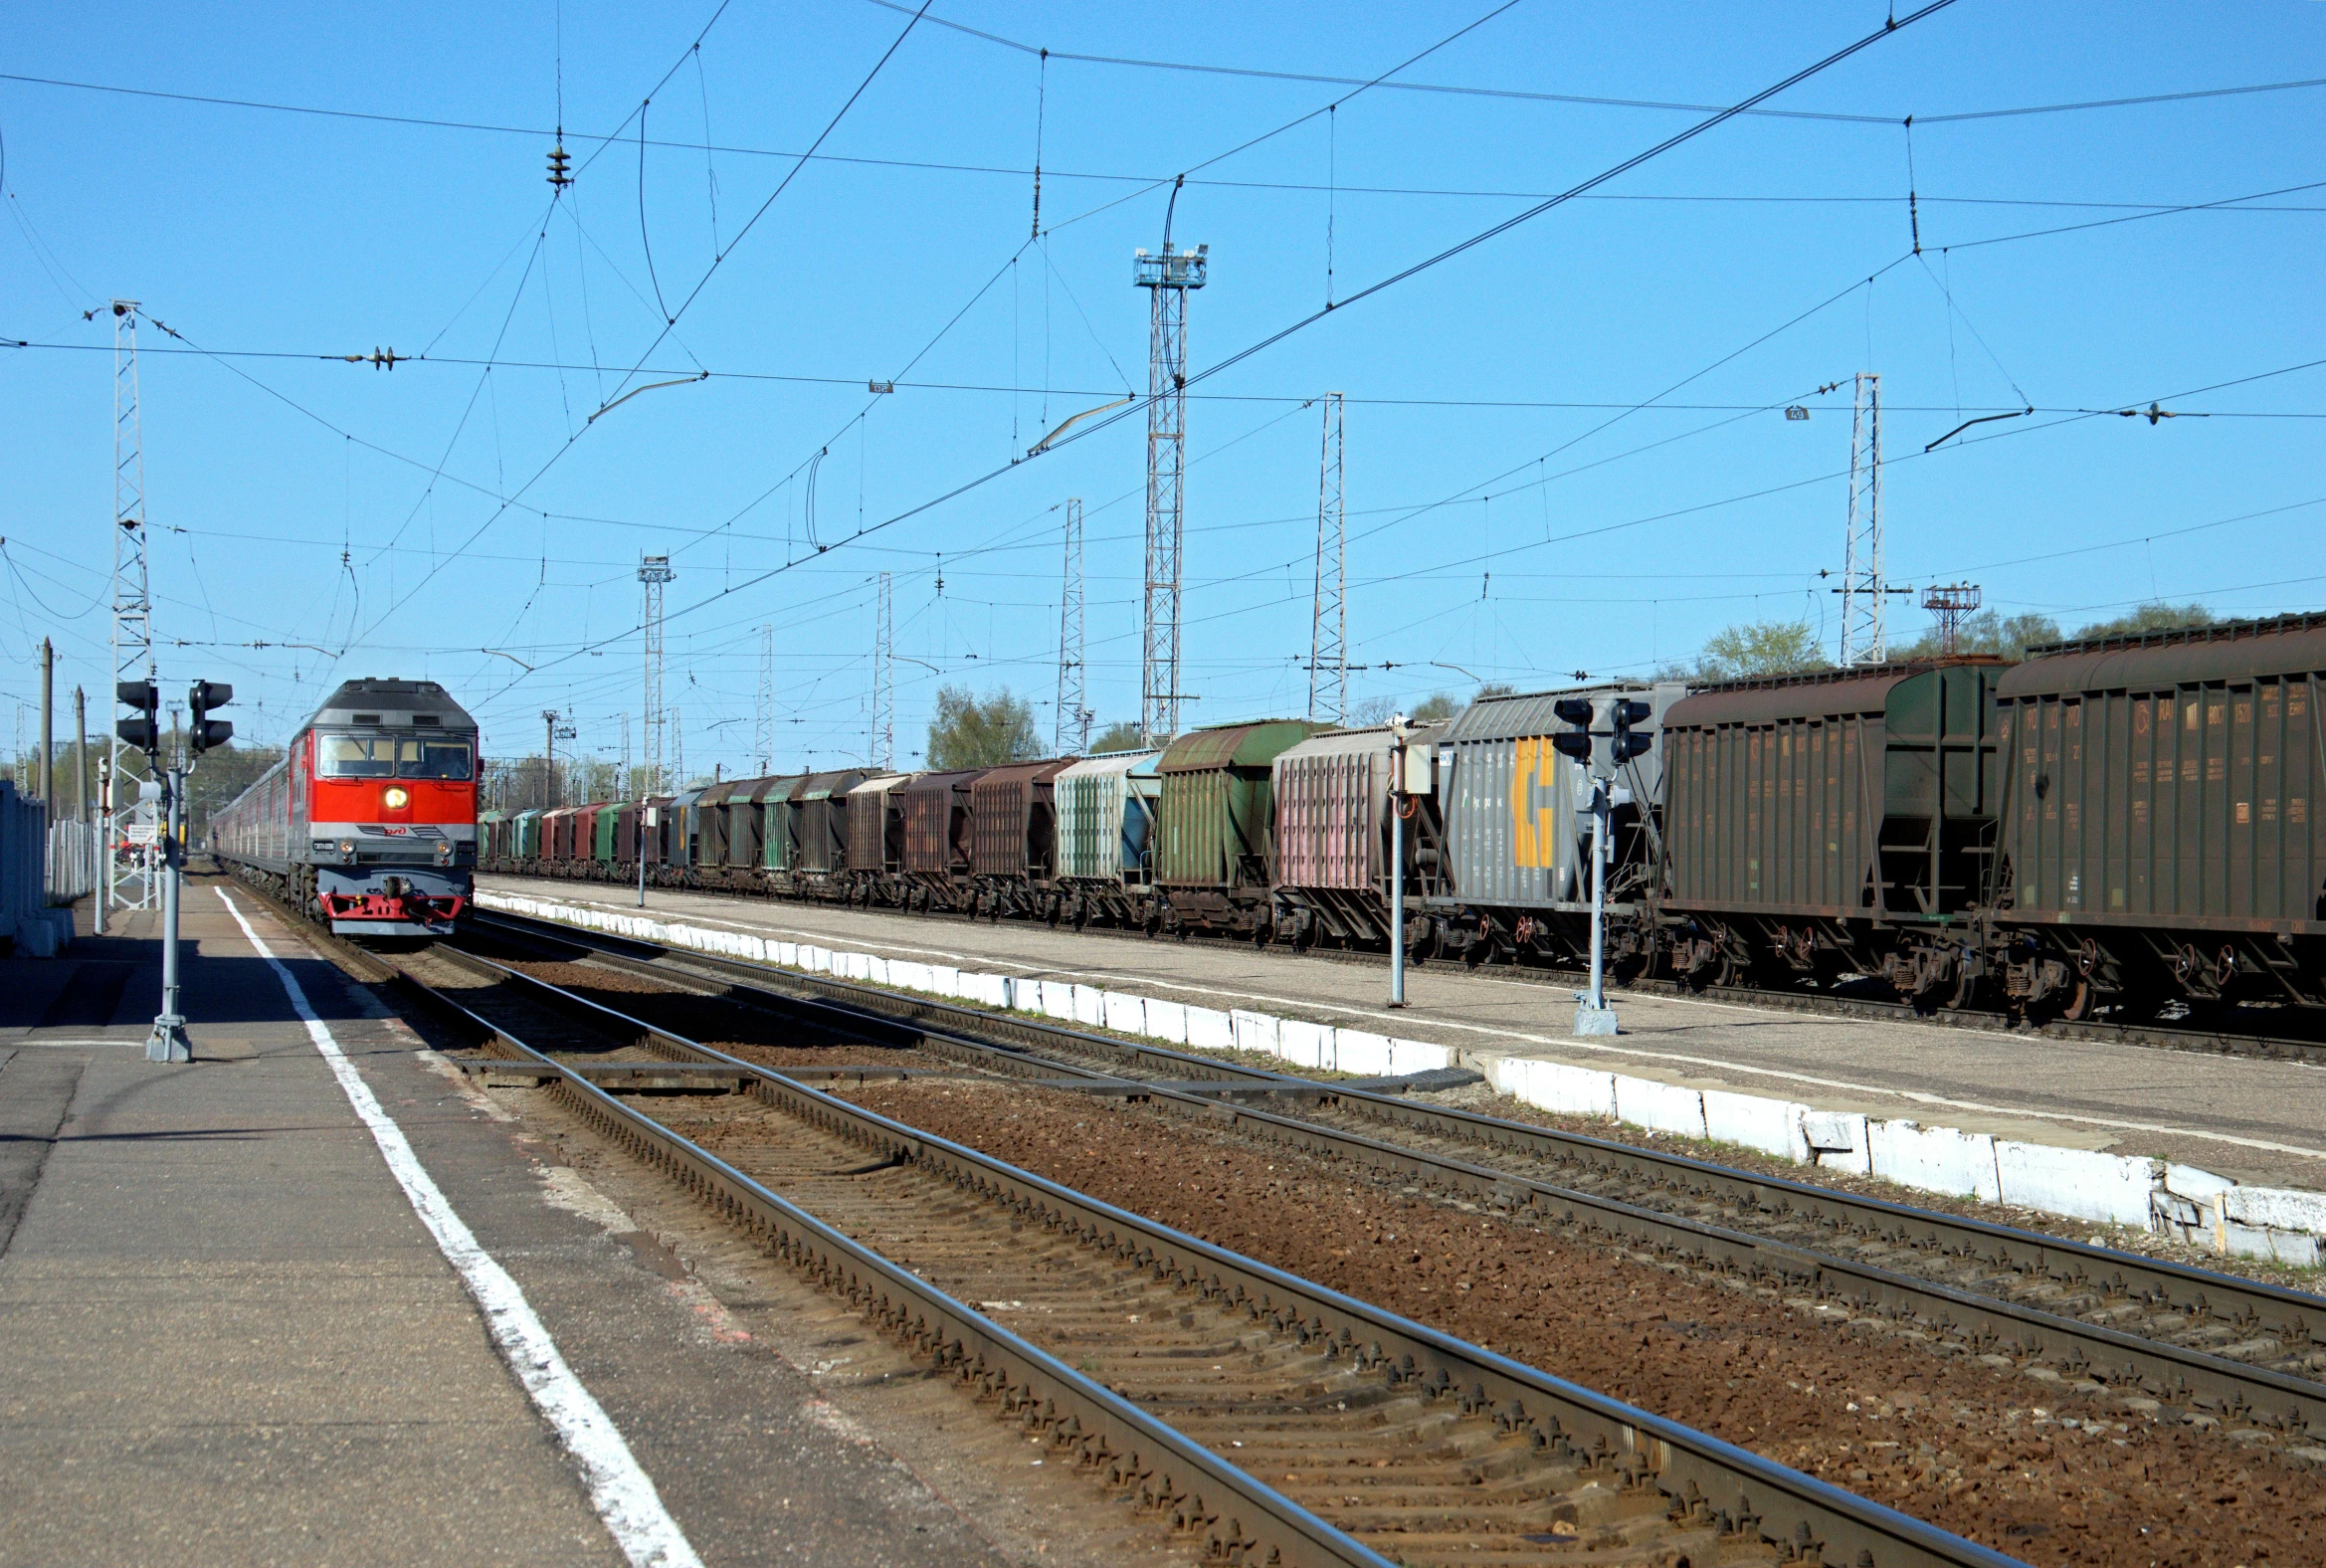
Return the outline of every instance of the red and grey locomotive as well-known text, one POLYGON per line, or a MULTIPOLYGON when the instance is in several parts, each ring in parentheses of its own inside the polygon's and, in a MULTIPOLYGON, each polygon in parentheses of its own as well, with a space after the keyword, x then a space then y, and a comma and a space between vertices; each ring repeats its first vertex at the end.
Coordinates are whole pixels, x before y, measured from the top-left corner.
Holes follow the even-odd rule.
POLYGON ((477 855, 477 724, 436 682, 365 679, 343 683, 290 741, 285 758, 212 818, 211 853, 226 869, 285 897, 340 934, 406 936, 449 934, 471 898, 477 855))

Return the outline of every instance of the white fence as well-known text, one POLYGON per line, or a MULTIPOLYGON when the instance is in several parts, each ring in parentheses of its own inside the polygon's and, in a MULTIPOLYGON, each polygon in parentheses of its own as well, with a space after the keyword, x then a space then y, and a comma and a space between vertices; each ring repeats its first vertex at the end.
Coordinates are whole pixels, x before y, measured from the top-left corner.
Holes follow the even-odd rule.
POLYGON ((101 842, 97 824, 68 820, 49 825, 45 883, 49 903, 63 906, 94 892, 99 877, 101 842))
POLYGON ((53 957, 73 936, 71 911, 50 907, 45 809, 39 801, 22 798, 12 782, 0 780, 0 936, 17 955, 53 957))

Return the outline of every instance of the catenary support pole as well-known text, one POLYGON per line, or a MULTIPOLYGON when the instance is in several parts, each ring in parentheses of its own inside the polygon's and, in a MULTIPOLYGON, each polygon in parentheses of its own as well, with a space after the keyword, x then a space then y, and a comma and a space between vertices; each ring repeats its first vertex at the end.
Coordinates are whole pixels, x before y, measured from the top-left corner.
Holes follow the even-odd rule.
POLYGON ((77 686, 74 695, 77 736, 76 756, 77 789, 75 819, 86 825, 90 816, 90 793, 87 739, 86 698, 84 689, 77 686))
POLYGON ((44 638, 41 648, 40 742, 41 761, 39 769, 40 791, 46 821, 52 824, 61 819, 55 801, 55 764, 53 711, 55 656, 51 639, 44 638))

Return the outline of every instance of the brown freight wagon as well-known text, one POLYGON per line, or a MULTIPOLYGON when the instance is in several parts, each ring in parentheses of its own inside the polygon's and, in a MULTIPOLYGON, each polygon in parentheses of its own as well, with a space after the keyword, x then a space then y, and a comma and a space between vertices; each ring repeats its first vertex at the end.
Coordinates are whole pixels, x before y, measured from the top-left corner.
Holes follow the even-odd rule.
POLYGON ((1000 766, 978 775, 971 787, 972 873, 976 881, 979 911, 998 919, 1004 913, 1036 913, 1046 907, 1054 917, 1059 907, 1051 889, 1057 876, 1057 818, 1054 780, 1076 760, 1070 757, 1000 766))
POLYGON ((2317 708, 2326 681, 2326 614, 2312 613, 2040 648, 1997 685, 1997 727, 2006 758, 1995 899, 1999 922, 2016 936, 2004 977, 2008 997, 2038 1012, 2080 1017, 2101 1006, 2147 1015, 2163 1003, 2258 1000, 2326 1007, 2326 832, 2319 824, 2319 797, 2326 788, 2326 733, 2317 708))
POLYGON ((972 786, 983 770, 970 769, 927 773, 916 776, 903 786, 904 872, 916 889, 913 901, 923 909, 966 907, 972 894, 973 857, 970 830, 972 786))
POLYGON ((1663 831, 1671 873, 1666 910, 1686 916, 1674 938, 1673 963, 1682 974, 1727 984, 1747 974, 1765 985, 1872 974, 1919 998, 1958 1007, 1968 1000, 1984 968, 1974 911, 1985 888, 1997 795, 1991 692, 2005 663, 1978 658, 1850 669, 1710 686, 1670 706, 1661 733, 1666 800, 1663 831))
POLYGON ((869 776, 846 796, 849 826, 846 862, 851 901, 871 905, 900 903, 907 884, 904 881, 904 825, 901 790, 910 778, 899 773, 869 776))
POLYGON ((700 880, 708 885, 728 886, 728 847, 731 835, 730 802, 747 792, 750 781, 726 780, 702 790, 695 803, 696 823, 695 867, 700 880))

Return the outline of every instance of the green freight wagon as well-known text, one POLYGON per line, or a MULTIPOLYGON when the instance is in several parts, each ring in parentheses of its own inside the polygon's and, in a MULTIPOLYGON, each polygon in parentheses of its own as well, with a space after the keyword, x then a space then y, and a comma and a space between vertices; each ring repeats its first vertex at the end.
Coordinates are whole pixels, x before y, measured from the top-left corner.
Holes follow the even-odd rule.
POLYGON ((1272 800, 1271 767, 1277 756, 1323 726, 1297 720, 1274 720, 1199 729, 1177 738, 1164 751, 1156 766, 1162 782, 1157 875, 1173 925, 1244 932, 1264 941, 1273 933, 1271 880, 1272 800))
POLYGON ((769 872, 787 874, 793 871, 797 858, 791 799, 807 778, 805 774, 783 776, 761 781, 755 792, 761 819, 761 868, 769 872))

